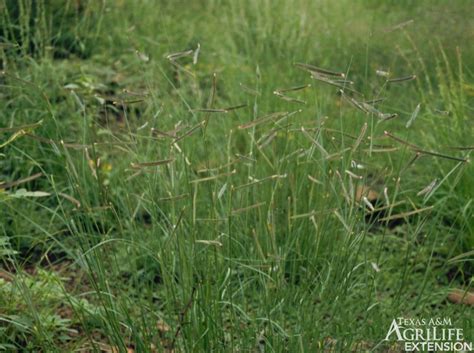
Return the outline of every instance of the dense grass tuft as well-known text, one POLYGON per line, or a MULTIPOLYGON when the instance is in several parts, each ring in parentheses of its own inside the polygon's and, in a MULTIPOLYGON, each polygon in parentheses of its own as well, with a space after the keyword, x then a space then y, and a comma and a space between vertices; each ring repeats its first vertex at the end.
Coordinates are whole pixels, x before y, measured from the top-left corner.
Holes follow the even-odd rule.
POLYGON ((451 318, 454 326, 463 328, 466 341, 472 340, 472 307, 447 300, 453 289, 471 292, 472 276, 474 172, 471 159, 474 131, 472 120, 474 91, 472 35, 471 2, 405 2, 276 0, 272 1, 66 1, 66 6, 54 1, 1 1, 0 92, 0 349, 7 351, 102 351, 119 352, 234 351, 238 352, 401 351, 399 344, 383 341, 393 318, 451 318))

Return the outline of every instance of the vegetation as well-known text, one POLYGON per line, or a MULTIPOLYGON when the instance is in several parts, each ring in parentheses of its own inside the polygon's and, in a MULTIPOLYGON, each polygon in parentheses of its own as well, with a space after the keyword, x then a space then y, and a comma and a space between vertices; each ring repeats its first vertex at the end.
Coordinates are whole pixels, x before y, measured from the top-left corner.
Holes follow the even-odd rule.
POLYGON ((0 267, 0 350, 41 352, 68 351, 147 352, 307 352, 352 351, 401 352, 400 344, 384 340, 393 318, 450 318, 455 327, 463 328, 466 341, 473 341, 472 301, 474 232, 473 212, 474 174, 472 163, 474 94, 472 1, 312 1, 308 0, 88 1, 0 0, 0 63, 0 267))

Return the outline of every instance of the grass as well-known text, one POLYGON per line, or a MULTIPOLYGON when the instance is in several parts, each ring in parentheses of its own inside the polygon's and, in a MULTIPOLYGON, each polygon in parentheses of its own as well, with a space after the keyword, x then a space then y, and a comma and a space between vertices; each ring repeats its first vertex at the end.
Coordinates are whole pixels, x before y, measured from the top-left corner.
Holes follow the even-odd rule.
POLYGON ((468 343, 473 337, 472 307, 446 300, 453 289, 472 290, 473 213, 472 122, 474 89, 469 0, 448 5, 442 1, 396 2, 269 1, 117 2, 70 1, 59 11, 54 2, 4 1, 2 14, 0 144, 0 245, 0 349, 7 351, 107 351, 111 352, 234 351, 239 352, 402 351, 401 346, 384 340, 393 318, 451 318, 453 326, 463 328, 468 343), (355 84, 339 83, 344 91, 313 78, 294 63, 307 63, 342 73, 355 84), (360 108, 361 102, 380 98, 382 102, 360 108), (416 74, 415 80, 388 81, 416 74), (378 113, 398 115, 383 121, 378 113), (375 71, 390 72, 388 80, 375 71))

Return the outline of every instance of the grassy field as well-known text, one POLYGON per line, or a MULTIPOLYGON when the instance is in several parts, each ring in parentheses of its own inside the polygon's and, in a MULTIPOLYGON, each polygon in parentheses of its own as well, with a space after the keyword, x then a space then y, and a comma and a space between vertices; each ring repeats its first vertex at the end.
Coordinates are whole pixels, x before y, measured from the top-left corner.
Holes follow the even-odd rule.
POLYGON ((474 4, 470 1, 281 0, 73 1, 0 0, 0 351, 21 352, 404 352, 403 342, 384 341, 393 318, 450 318, 452 326, 463 329, 466 343, 473 341, 474 171, 470 154, 474 146, 474 4))

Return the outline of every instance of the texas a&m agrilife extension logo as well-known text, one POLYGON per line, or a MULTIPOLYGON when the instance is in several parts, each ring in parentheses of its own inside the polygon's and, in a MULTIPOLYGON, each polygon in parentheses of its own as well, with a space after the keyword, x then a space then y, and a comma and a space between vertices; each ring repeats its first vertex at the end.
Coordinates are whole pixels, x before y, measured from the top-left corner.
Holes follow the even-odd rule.
POLYGON ((400 317, 393 320, 384 341, 391 341, 395 340, 403 344, 406 352, 429 352, 433 351, 438 352, 473 352, 473 342, 466 342, 465 339, 463 329, 452 327, 452 323, 450 318, 420 318, 422 319, 400 317))

